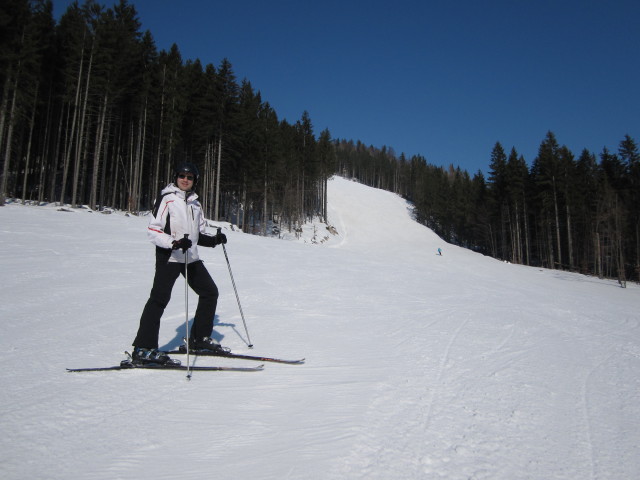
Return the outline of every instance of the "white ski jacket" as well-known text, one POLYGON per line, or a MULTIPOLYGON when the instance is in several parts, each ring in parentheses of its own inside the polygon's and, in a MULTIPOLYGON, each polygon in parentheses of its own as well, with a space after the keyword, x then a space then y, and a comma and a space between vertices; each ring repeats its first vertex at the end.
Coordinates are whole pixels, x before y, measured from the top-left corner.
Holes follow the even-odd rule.
POLYGON ((179 189, 175 184, 171 183, 162 190, 161 194, 154 207, 148 229, 148 236, 151 242, 161 249, 169 249, 170 255, 169 262, 176 262, 185 263, 185 254, 180 250, 172 250, 173 241, 183 238, 186 233, 188 237, 192 242, 192 246, 188 251, 188 261, 191 263, 199 260, 197 245, 199 241, 201 245, 212 246, 213 237, 205 233, 205 220, 202 212, 202 208, 198 200, 198 195, 194 192, 185 192, 179 189))

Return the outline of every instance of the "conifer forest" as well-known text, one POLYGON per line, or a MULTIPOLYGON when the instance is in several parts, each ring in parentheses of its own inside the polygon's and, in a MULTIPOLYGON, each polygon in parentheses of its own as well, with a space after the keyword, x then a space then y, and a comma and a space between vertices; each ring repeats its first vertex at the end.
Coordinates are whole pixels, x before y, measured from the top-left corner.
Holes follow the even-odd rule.
POLYGON ((295 230, 313 218, 327 223, 327 180, 336 173, 371 186, 395 192, 413 203, 415 218, 447 241, 508 262, 615 278, 623 285, 640 279, 640 153, 635 140, 621 131, 621 143, 601 152, 571 152, 551 131, 542 139, 535 159, 524 159, 513 146, 507 151, 498 141, 487 155, 487 178, 481 171, 471 174, 453 166, 447 168, 430 164, 423 156, 396 155, 392 148, 367 146, 356 140, 333 139, 329 131, 314 132, 312 120, 301 104, 301 118, 294 123, 283 120, 247 79, 237 80, 230 59, 222 59, 218 65, 203 65, 199 59, 182 59, 178 45, 158 52, 151 32, 143 30, 134 3, 121 0, 109 7, 92 0, 71 4, 57 23, 53 17, 51 0, 4 0, 0 6, 0 206, 9 201, 34 204, 51 202, 101 211, 123 210, 136 214, 150 209, 160 189, 172 180, 173 166, 180 161, 195 162, 201 173, 198 190, 207 218, 232 222, 247 232, 264 235, 295 230))

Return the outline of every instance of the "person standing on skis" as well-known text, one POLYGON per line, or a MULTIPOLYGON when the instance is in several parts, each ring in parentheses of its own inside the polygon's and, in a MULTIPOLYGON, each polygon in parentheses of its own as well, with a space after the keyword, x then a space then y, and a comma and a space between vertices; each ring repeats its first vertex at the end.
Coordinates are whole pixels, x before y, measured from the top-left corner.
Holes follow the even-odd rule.
POLYGON ((185 268, 188 268, 188 284, 199 297, 193 325, 188 339, 190 349, 225 352, 224 348, 214 341, 211 337, 219 292, 217 287, 198 255, 198 246, 213 247, 227 242, 225 234, 208 235, 205 230, 205 219, 195 190, 200 173, 193 163, 184 162, 176 166, 174 181, 162 190, 155 203, 148 229, 148 237, 156 247, 155 275, 150 295, 141 315, 138 332, 133 343, 134 348, 132 358, 135 363, 180 363, 172 359, 164 352, 158 350, 160 320, 169 301, 173 287, 179 275, 185 275, 185 268), (185 266, 185 255, 188 263, 185 266))

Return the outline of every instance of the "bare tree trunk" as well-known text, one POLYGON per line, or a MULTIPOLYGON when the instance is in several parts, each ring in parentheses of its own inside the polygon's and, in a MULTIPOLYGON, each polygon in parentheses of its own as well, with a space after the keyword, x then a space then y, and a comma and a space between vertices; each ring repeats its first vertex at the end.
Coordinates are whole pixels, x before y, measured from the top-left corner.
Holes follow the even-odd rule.
POLYGON ((155 166, 153 176, 153 183, 152 188, 157 189, 159 185, 161 156, 162 149, 163 131, 165 103, 166 68, 166 64, 163 65, 162 80, 162 89, 160 105, 160 114, 159 125, 158 140, 155 166))
POLYGON ((115 170, 113 176, 113 181, 112 183, 114 187, 112 194, 111 205, 115 207, 117 206, 120 207, 120 206, 117 202, 118 184, 118 180, 120 168, 120 154, 116 151, 114 152, 115 160, 115 170))
POLYGON ((127 205, 127 198, 125 198, 129 190, 129 182, 130 178, 124 173, 120 173, 126 171, 122 158, 122 129, 123 127, 120 121, 116 126, 114 142, 113 154, 116 167, 111 183, 113 190, 111 204, 115 207, 113 208, 125 209, 127 205))
POLYGON ((205 149, 203 170, 202 170, 198 184, 198 190, 203 193, 201 195, 205 218, 212 218, 211 211, 212 213, 211 201, 212 197, 211 178, 211 142, 207 141, 205 149))
POLYGON ((638 276, 638 281, 640 281, 640 221, 637 221, 635 227, 636 249, 636 261, 635 270, 638 276))
POLYGON ((523 192, 523 207, 524 227, 525 247, 526 261, 526 265, 530 265, 530 253, 529 232, 528 221, 526 207, 526 200, 523 192))
POLYGON ((614 222, 615 236, 613 242, 615 246, 615 258, 618 281, 622 288, 626 288, 626 276, 624 258, 624 233, 622 227, 622 215, 618 204, 618 200, 616 197, 614 211, 614 222))
MULTIPOLYGON (((172 168, 171 164, 173 155, 173 139, 174 135, 173 124, 170 129, 169 136, 168 151, 166 157, 165 171, 165 175, 171 176, 172 168)), ((171 109, 175 112, 175 108, 171 109)), ((175 98, 173 101, 175 105, 175 98)))
POLYGON ((81 161, 85 154, 85 150, 83 146, 85 122, 87 118, 87 113, 86 115, 88 101, 89 87, 91 74, 93 55, 93 50, 95 42, 92 42, 92 46, 90 54, 85 83, 84 97, 83 102, 79 132, 76 141, 76 147, 72 193, 72 206, 76 208, 78 185, 80 178, 79 174, 81 161))
POLYGON ((35 121, 35 116, 37 108, 37 103, 39 87, 39 81, 36 86, 33 105, 32 113, 30 118, 29 127, 29 134, 27 146, 27 152, 25 158, 25 163, 23 179, 22 193, 23 197, 22 202, 24 204, 26 203, 27 195, 26 193, 27 189, 27 181, 29 176, 30 156, 32 144, 33 133, 35 121))
POLYGON ((37 158, 36 164, 39 165, 39 175, 37 188, 38 194, 37 200, 39 204, 44 200, 45 184, 45 174, 48 167, 50 171, 56 163, 50 159, 50 136, 52 120, 51 119, 51 92, 47 104, 47 112, 45 118, 45 128, 43 137, 43 142, 44 148, 41 150, 41 154, 37 158))
MULTIPOLYGON (((103 207, 106 206, 106 201, 107 183, 106 178, 108 166, 109 152, 109 141, 110 137, 108 133, 110 129, 111 123, 108 119, 105 128, 106 136, 103 132, 104 145, 101 149, 103 157, 102 163, 103 167, 101 170, 100 195, 99 196, 99 205, 103 207)), ((113 188, 115 189, 117 183, 113 182, 113 188)))
POLYGON ((137 206, 136 211, 140 211, 141 206, 142 186, 142 180, 145 166, 144 161, 145 156, 146 136, 147 129, 148 107, 148 96, 145 99, 145 104, 143 113, 143 117, 141 123, 141 134, 139 154, 138 180, 137 191, 137 206))
POLYGON ((265 164, 264 181, 263 204, 263 222, 262 235, 265 236, 267 235, 268 207, 268 193, 267 170, 267 163, 265 159, 265 164))
POLYGON ((217 163, 216 184, 215 203, 214 220, 217 221, 219 220, 220 191, 221 160, 222 144, 222 131, 220 134, 218 141, 218 154, 217 163))
POLYGON ((547 212, 546 215, 547 216, 546 221, 547 240, 548 256, 548 260, 549 268, 553 269, 557 268, 554 266, 556 265, 554 252, 553 245, 552 222, 549 216, 549 212, 547 212))
POLYGON ((215 186, 216 174, 215 166, 216 160, 216 146, 213 139, 208 144, 207 167, 207 178, 208 180, 206 190, 207 194, 208 214, 208 218, 213 219, 215 215, 215 200, 216 192, 214 186, 215 186))
POLYGON ((138 120, 138 125, 137 134, 131 138, 132 177, 131 186, 132 190, 131 197, 131 211, 138 212, 140 208, 141 184, 142 170, 143 166, 142 163, 144 148, 144 134, 146 119, 146 104, 145 106, 144 113, 138 120), (136 138, 135 143, 135 147, 134 144, 134 138, 136 138))
MULTIPOLYGON (((55 201, 56 197, 57 177, 60 159, 64 159, 64 152, 61 146, 65 141, 67 129, 62 127, 67 127, 69 122, 69 112, 63 115, 64 109, 64 105, 61 109, 61 116, 62 114, 65 122, 59 120, 54 151, 54 160, 52 168, 50 172, 49 183, 50 192, 49 197, 50 201, 55 201)), ((70 109, 70 105, 65 108, 70 109)))
POLYGON ((3 90, 2 98, 2 102, 0 105, 0 152, 2 152, 2 148, 4 136, 4 130, 7 114, 7 107, 9 95, 11 79, 10 76, 12 71, 8 71, 5 80, 3 90))
MULTIPOLYGON (((325 172, 325 176, 323 182, 323 214, 324 222, 328 224, 328 179, 325 172)), ((398 190, 398 186, 397 171, 396 172, 396 185, 395 189, 398 190)))
POLYGON ((9 119, 7 131, 5 156, 2 174, 2 178, 0 182, 0 206, 4 206, 7 193, 7 184, 10 160, 11 160, 13 138, 13 131, 16 120, 16 101, 17 93, 18 75, 15 76, 11 106, 9 113, 9 119))
MULTIPOLYGON (((555 180, 555 177, 553 177, 553 193, 554 201, 555 221, 556 237, 558 260, 559 269, 563 269, 562 261, 561 240, 561 235, 559 217, 559 213, 557 196, 555 180)), ((553 266, 552 264, 552 268, 556 268, 553 266)))
POLYGON ((77 106, 74 106, 70 130, 64 128, 65 142, 63 161, 63 169, 60 196, 60 204, 64 204, 70 159, 72 145, 75 132, 75 126, 77 118, 77 106))
POLYGON ((65 149, 63 167, 63 173, 60 197, 60 204, 64 204, 70 159, 71 152, 76 132, 76 125, 79 106, 79 102, 82 79, 84 60, 84 39, 87 37, 85 32, 85 38, 83 38, 83 46, 81 51, 79 68, 74 103, 72 104, 73 108, 73 116, 69 136, 65 145, 65 149))
POLYGON ((514 222, 513 245, 512 262, 518 264, 522 264, 522 246, 521 244, 522 240, 521 236, 520 219, 520 215, 518 202, 516 200, 514 207, 514 222))
POLYGON ((102 149, 103 138, 106 120, 106 114, 108 102, 108 94, 105 94, 99 116, 94 154, 92 174, 92 178, 90 198, 90 207, 95 210, 97 209, 97 192, 98 178, 100 170, 101 149, 102 149))
POLYGON ((243 181, 243 186, 241 198, 241 202, 243 207, 242 210, 243 214, 242 215, 242 222, 240 225, 242 231, 248 231, 247 226, 247 212, 248 208, 246 198, 246 189, 243 181))
POLYGON ((128 147, 127 145, 128 153, 127 170, 126 175, 128 179, 127 188, 127 212, 133 212, 134 206, 134 190, 135 186, 134 171, 134 149, 133 144, 134 134, 133 130, 134 128, 133 124, 130 124, 128 138, 128 147))
POLYGON ((572 234, 571 211, 569 205, 567 201, 566 209, 567 223, 567 238, 568 246, 569 266, 570 270, 574 270, 573 248, 572 241, 572 234))
POLYGON ((594 266, 595 274, 601 279, 603 275, 602 268, 600 237, 599 232, 596 231, 594 234, 594 266))

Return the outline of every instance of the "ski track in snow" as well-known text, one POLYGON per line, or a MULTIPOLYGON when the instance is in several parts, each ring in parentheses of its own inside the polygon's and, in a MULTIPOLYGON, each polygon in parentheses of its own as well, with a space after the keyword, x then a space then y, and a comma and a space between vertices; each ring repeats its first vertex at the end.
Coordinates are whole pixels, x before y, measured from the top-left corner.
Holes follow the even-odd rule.
MULTIPOLYGON (((9 205, 0 209, 0 264, 0 359, 6 367, 2 373, 0 463, 3 478, 122 479, 143 474, 151 478, 292 479, 624 479, 640 478, 640 288, 635 283, 622 290, 615 282, 564 272, 506 264, 448 244, 412 220, 409 205, 396 195, 338 178, 329 181, 329 221, 340 233, 321 246, 257 237, 227 230, 229 254, 255 350, 249 349, 222 251, 203 249, 200 253, 221 291, 214 336, 239 353, 308 359, 303 366, 268 364, 262 373, 196 372, 188 383, 183 372, 128 371, 91 374, 67 374, 64 367, 116 365, 128 349, 153 278, 153 247, 145 240, 146 218, 9 205)), ((179 279, 162 322, 161 347, 176 348, 184 334, 184 288, 179 279)), ((239 364, 231 359, 196 358, 195 364, 239 364)), ((196 300, 190 293, 191 318, 196 300)))

